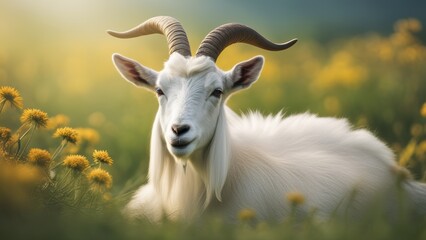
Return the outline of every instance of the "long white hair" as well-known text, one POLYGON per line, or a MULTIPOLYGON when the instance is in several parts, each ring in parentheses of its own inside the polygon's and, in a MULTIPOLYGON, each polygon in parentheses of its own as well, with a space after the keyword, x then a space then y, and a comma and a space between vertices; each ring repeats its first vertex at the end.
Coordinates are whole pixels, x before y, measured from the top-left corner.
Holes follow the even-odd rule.
MULTIPOLYGON (((157 197, 156 201, 160 201, 163 207, 174 214, 166 217, 173 219, 176 218, 192 218, 198 216, 206 209, 214 196, 220 201, 223 187, 227 178, 230 161, 230 147, 226 120, 224 116, 223 108, 218 119, 215 133, 203 156, 202 162, 197 163, 189 162, 185 170, 181 165, 175 161, 174 157, 170 154, 165 145, 159 125, 158 114, 155 119, 152 131, 151 142, 149 168, 149 184, 152 184, 157 197)), ((137 197, 133 200, 137 201, 137 197)))

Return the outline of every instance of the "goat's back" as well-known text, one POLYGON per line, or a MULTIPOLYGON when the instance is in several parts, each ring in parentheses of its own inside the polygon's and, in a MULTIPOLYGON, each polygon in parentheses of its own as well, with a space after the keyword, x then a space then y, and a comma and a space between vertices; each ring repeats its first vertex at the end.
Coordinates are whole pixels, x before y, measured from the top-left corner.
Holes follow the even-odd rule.
POLYGON ((353 130, 346 120, 333 118, 321 118, 307 113, 283 118, 281 114, 265 117, 258 113, 253 113, 240 117, 228 109, 227 114, 232 145, 232 154, 231 167, 228 180, 224 190, 224 203, 227 213, 235 215, 238 210, 244 208, 251 208, 255 209, 260 219, 281 218, 290 211, 290 207, 285 198, 286 193, 297 191, 305 196, 306 202, 297 210, 301 213, 307 213, 315 209, 318 215, 325 217, 336 212, 354 213, 373 200, 373 196, 387 191, 395 186, 395 175, 393 171, 396 166, 392 152, 379 140, 366 130, 353 130))

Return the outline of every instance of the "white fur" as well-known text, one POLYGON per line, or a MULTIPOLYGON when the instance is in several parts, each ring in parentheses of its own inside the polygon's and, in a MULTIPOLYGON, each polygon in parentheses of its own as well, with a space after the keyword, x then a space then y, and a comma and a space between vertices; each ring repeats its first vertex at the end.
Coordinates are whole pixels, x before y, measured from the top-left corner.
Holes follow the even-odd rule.
MULTIPOLYGON (((308 113, 285 117, 280 114, 273 116, 263 116, 255 111, 241 117, 225 106, 226 98, 235 91, 248 86, 257 79, 263 64, 263 58, 258 57, 236 65, 230 72, 223 72, 216 67, 212 61, 204 57, 192 58, 185 58, 177 54, 172 54, 164 69, 159 74, 140 65, 135 66, 142 77, 148 78, 142 83, 129 78, 125 68, 121 67, 120 61, 127 61, 119 55, 115 57, 116 66, 123 76, 136 85, 154 89, 156 85, 164 89, 165 95, 159 97, 160 108, 156 116, 152 131, 148 183, 140 188, 125 209, 127 215, 137 218, 147 218, 152 221, 157 222, 165 218, 173 220, 192 220, 198 217, 208 209, 219 211, 233 220, 241 208, 250 208, 255 210, 258 219, 280 219, 290 212, 290 207, 285 198, 286 193, 297 191, 305 196, 306 202, 298 210, 298 214, 307 214, 315 209, 318 217, 327 217, 334 213, 355 215, 379 196, 386 196, 393 192, 397 182, 395 172, 398 168, 388 147, 366 130, 353 129, 346 120, 333 118, 321 118, 308 113), (178 123, 189 123, 192 129, 183 135, 196 140, 182 152, 176 152, 170 144, 173 134, 169 126, 178 123), (224 94, 219 100, 210 96, 212 89, 211 84, 224 89, 224 94), (239 86, 234 85, 243 75, 241 69, 248 66, 253 71, 239 86), (186 172, 182 166, 187 164, 186 172)), ((404 183, 418 206, 425 212, 424 204, 426 200, 425 187, 413 182, 404 183)))

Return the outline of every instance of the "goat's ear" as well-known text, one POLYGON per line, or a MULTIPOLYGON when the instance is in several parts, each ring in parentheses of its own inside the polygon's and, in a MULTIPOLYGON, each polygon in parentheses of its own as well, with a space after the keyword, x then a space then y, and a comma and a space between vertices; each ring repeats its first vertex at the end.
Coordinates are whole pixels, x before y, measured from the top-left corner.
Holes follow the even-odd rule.
POLYGON ((227 84, 229 87, 231 92, 248 87, 257 80, 260 74, 263 67, 264 62, 264 58, 261 56, 257 56, 253 58, 243 62, 241 62, 234 66, 232 70, 229 73, 228 71, 227 84))
POLYGON ((154 88, 158 74, 155 70, 143 66, 134 60, 130 59, 115 53, 112 57, 115 66, 119 72, 122 76, 124 78, 128 81, 139 87, 145 87, 150 89, 154 89, 154 88))

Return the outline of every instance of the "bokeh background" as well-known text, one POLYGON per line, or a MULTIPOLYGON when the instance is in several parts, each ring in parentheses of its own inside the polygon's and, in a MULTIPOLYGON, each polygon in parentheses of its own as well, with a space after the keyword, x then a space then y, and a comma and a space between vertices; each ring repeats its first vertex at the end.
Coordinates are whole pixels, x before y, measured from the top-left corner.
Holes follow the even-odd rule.
MULTIPOLYGON (((168 55, 165 38, 159 35, 123 40, 106 35, 106 29, 126 30, 153 16, 170 15, 180 20, 186 30, 194 53, 205 35, 213 28, 228 22, 238 22, 251 26, 274 42, 283 42, 296 37, 300 42, 285 52, 269 52, 240 44, 227 48, 219 58, 217 64, 226 71, 240 61, 259 55, 266 56, 266 64, 259 81, 248 90, 232 97, 228 103, 239 114, 254 108, 265 114, 276 113, 281 110, 287 114, 309 111, 324 116, 346 117, 357 127, 366 127, 392 147, 399 156, 414 139, 416 147, 424 138, 424 119, 421 115, 422 106, 426 101, 426 32, 423 28, 426 23, 426 1, 345 1, 337 0, 315 1, 286 1, 223 0, 209 1, 183 0, 179 1, 129 0, 116 1, 100 0, 36 0, 0 0, 0 85, 12 86, 19 90, 25 102, 25 108, 39 108, 47 112, 50 117, 66 116, 64 124, 76 128, 82 128, 87 131, 85 152, 91 149, 106 149, 115 161, 111 172, 114 178, 113 192, 119 192, 129 179, 144 178, 147 169, 150 129, 158 105, 154 94, 134 87, 121 79, 111 63, 111 53, 118 52, 159 71, 168 55)), ((50 136, 53 130, 45 130, 45 133, 39 133, 31 144, 35 147, 54 148, 50 136)), ((0 118, 0 124, 13 128, 19 127, 19 111, 9 110, 8 115, 0 118)), ((422 169, 414 166, 412 171, 421 179, 422 169)))

